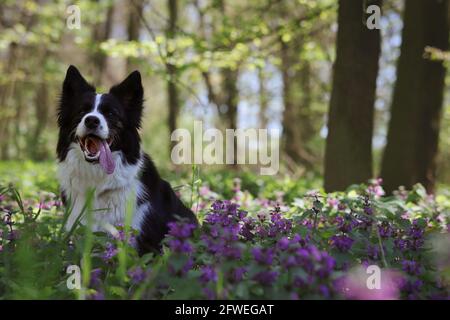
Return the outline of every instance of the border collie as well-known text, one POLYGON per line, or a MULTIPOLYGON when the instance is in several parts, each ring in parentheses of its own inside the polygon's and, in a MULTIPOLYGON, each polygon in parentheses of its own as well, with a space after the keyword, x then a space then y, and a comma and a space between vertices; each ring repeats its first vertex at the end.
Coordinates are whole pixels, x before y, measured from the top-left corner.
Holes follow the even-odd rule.
MULTIPOLYGON (((95 189, 93 204, 93 231, 105 230, 107 225, 113 225, 124 223, 125 213, 129 196, 135 195, 132 226, 140 232, 137 241, 138 252, 142 254, 151 251, 158 251, 162 240, 168 231, 168 222, 182 218, 192 223, 197 223, 197 219, 191 210, 184 206, 171 187, 169 183, 162 179, 149 156, 141 150, 139 132, 143 107, 143 90, 140 73, 135 71, 119 84, 112 87, 108 93, 98 94, 93 86, 88 83, 74 66, 70 66, 64 80, 58 114, 59 138, 57 146, 57 154, 59 162, 58 173, 63 200, 66 205, 70 198, 72 209, 65 227, 70 230, 86 203, 88 190, 95 189)), ((82 218, 81 223, 87 223, 82 218)))

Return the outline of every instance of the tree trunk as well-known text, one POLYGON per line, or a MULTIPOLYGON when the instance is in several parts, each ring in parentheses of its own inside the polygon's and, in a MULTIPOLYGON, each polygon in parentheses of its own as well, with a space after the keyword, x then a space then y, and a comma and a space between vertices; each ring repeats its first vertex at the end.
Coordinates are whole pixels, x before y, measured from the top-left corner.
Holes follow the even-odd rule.
POLYGON ((237 129, 237 119, 238 97, 238 88, 237 84, 238 78, 238 70, 225 69, 222 71, 223 81, 223 90, 225 97, 224 102, 227 107, 226 120, 227 118, 227 129, 237 129))
MULTIPOLYGON (((362 23, 366 18, 364 5, 368 1, 362 0, 339 0, 336 58, 333 77, 333 87, 331 97, 328 124, 328 135, 326 143, 325 160, 325 187, 326 191, 342 190, 354 183, 362 183, 372 177, 372 140, 376 83, 380 50, 380 31, 376 29, 370 30, 362 23)), ((381 0, 369 2, 381 6, 381 0)))
MULTIPOLYGON (((176 84, 177 70, 176 66, 169 62, 172 54, 168 53, 167 57, 169 61, 166 65, 167 70, 169 77, 167 84, 168 104, 169 108, 168 123, 170 135, 177 127, 177 120, 180 108, 179 101, 179 93, 176 84)), ((177 0, 168 0, 169 19, 166 33, 168 40, 173 39, 175 35, 178 12, 178 5, 177 0)), ((176 142, 171 140, 169 154, 176 142)))
POLYGON ((32 136, 30 137, 30 141, 29 150, 31 150, 31 157, 33 160, 40 161, 46 159, 48 155, 47 151, 46 143, 41 140, 42 134, 46 128, 47 124, 48 116, 48 108, 49 104, 47 83, 43 82, 39 84, 39 85, 37 90, 35 94, 35 103, 36 121, 32 136))
MULTIPOLYGON (((128 19, 127 34, 128 32, 128 41, 138 41, 139 37, 141 24, 140 23, 140 15, 143 10, 143 1, 141 0, 133 1, 135 0, 130 0, 131 4, 129 8, 128 19)), ((136 66, 132 58, 127 58, 127 68, 128 72, 130 72, 137 67, 136 66)))
POLYGON ((259 127, 265 129, 267 129, 269 120, 267 116, 268 109, 269 105, 269 94, 268 89, 266 83, 267 81, 264 68, 258 68, 258 79, 259 89, 258 87, 259 104, 260 108, 259 113, 259 127))
MULTIPOLYGON (((238 105, 239 94, 237 82, 238 82, 238 76, 239 72, 238 69, 234 70, 227 68, 222 70, 222 83, 224 98, 224 104, 226 105, 227 109, 225 116, 226 129, 237 129, 238 105)), ((234 136, 234 163, 230 166, 234 169, 237 168, 237 159, 238 149, 237 140, 234 136)), ((244 152, 244 150, 241 151, 244 152)))
MULTIPOLYGON (((310 153, 308 146, 306 145, 317 133, 313 123, 315 122, 314 113, 312 107, 312 100, 313 102, 312 93, 312 76, 311 63, 307 60, 301 62, 301 66, 298 75, 298 80, 300 88, 301 97, 300 98, 300 104, 299 119, 301 134, 303 138, 306 150, 310 153)), ((312 159, 305 159, 308 160, 314 160, 312 159)))
POLYGON ((293 162, 297 163, 301 162, 302 139, 300 129, 298 122, 299 101, 296 102, 293 96, 293 76, 295 71, 293 67, 294 63, 293 58, 292 60, 290 49, 287 43, 281 41, 281 57, 282 63, 281 68, 283 87, 283 92, 282 90, 284 108, 282 126, 283 124, 283 146, 284 152, 293 162))
MULTIPOLYGON (((95 43, 100 43, 110 38, 111 34, 113 18, 114 10, 114 4, 110 4, 106 13, 106 17, 104 22, 100 22, 95 25, 93 29, 93 34, 92 36, 95 43)), ((97 48, 92 55, 92 59, 93 63, 92 65, 94 77, 96 83, 100 83, 104 75, 103 73, 105 69, 107 58, 106 54, 97 48)))
POLYGON ((381 175, 384 180, 384 186, 388 194, 402 185, 409 189, 416 183, 422 183, 429 192, 433 192, 435 180, 436 164, 441 111, 443 102, 443 94, 446 70, 443 62, 427 60, 423 56, 425 47, 430 46, 445 50, 449 49, 449 5, 448 0, 405 1, 404 24, 402 35, 401 53, 397 68, 397 78, 391 110, 391 119, 389 125, 387 143, 382 163, 381 175))
MULTIPOLYGON (((15 110, 11 111, 12 107, 12 97, 14 96, 16 84, 16 80, 13 79, 4 84, 0 85, 0 160, 9 160, 10 156, 10 140, 12 120, 15 114, 15 110)), ((5 74, 13 74, 13 73, 17 67, 17 62, 20 61, 20 48, 18 44, 13 42, 9 46, 8 51, 7 62, 5 68, 5 74)))

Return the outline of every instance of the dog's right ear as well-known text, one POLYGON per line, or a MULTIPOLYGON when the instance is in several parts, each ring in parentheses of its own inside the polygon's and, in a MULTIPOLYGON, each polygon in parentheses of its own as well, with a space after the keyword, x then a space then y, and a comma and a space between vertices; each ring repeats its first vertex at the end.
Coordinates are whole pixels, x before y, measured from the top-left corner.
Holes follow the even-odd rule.
POLYGON ((65 79, 63 83, 63 95, 70 95, 78 93, 82 93, 88 91, 94 91, 95 93, 95 88, 88 83, 83 77, 76 67, 72 65, 70 65, 66 73, 65 79))

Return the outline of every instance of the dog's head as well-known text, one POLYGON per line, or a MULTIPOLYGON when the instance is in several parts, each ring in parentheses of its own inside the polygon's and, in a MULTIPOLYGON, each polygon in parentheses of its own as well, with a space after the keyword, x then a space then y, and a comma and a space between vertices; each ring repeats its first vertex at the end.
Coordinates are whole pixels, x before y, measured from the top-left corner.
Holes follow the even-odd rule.
POLYGON ((94 87, 88 83, 74 66, 69 66, 63 85, 58 117, 58 122, 60 133, 57 151, 61 162, 66 157, 69 146, 73 143, 79 145, 79 152, 82 152, 85 160, 93 164, 99 163, 108 174, 114 172, 114 163, 112 156, 112 151, 122 151, 126 159, 132 162, 139 156, 139 141, 138 130, 140 126, 143 106, 143 90, 140 73, 135 71, 119 84, 112 87, 108 93, 100 94, 96 92, 94 87))

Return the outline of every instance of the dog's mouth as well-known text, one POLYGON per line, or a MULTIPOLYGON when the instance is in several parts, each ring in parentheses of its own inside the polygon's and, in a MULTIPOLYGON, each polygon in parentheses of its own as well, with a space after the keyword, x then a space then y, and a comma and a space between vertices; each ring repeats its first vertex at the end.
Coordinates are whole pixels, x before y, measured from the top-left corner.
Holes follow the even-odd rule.
POLYGON ((112 138, 103 139, 95 135, 90 134, 83 137, 78 137, 78 142, 84 154, 85 160, 92 163, 100 163, 101 166, 107 174, 113 173, 115 168, 115 163, 112 157, 110 147, 112 143, 112 138))

